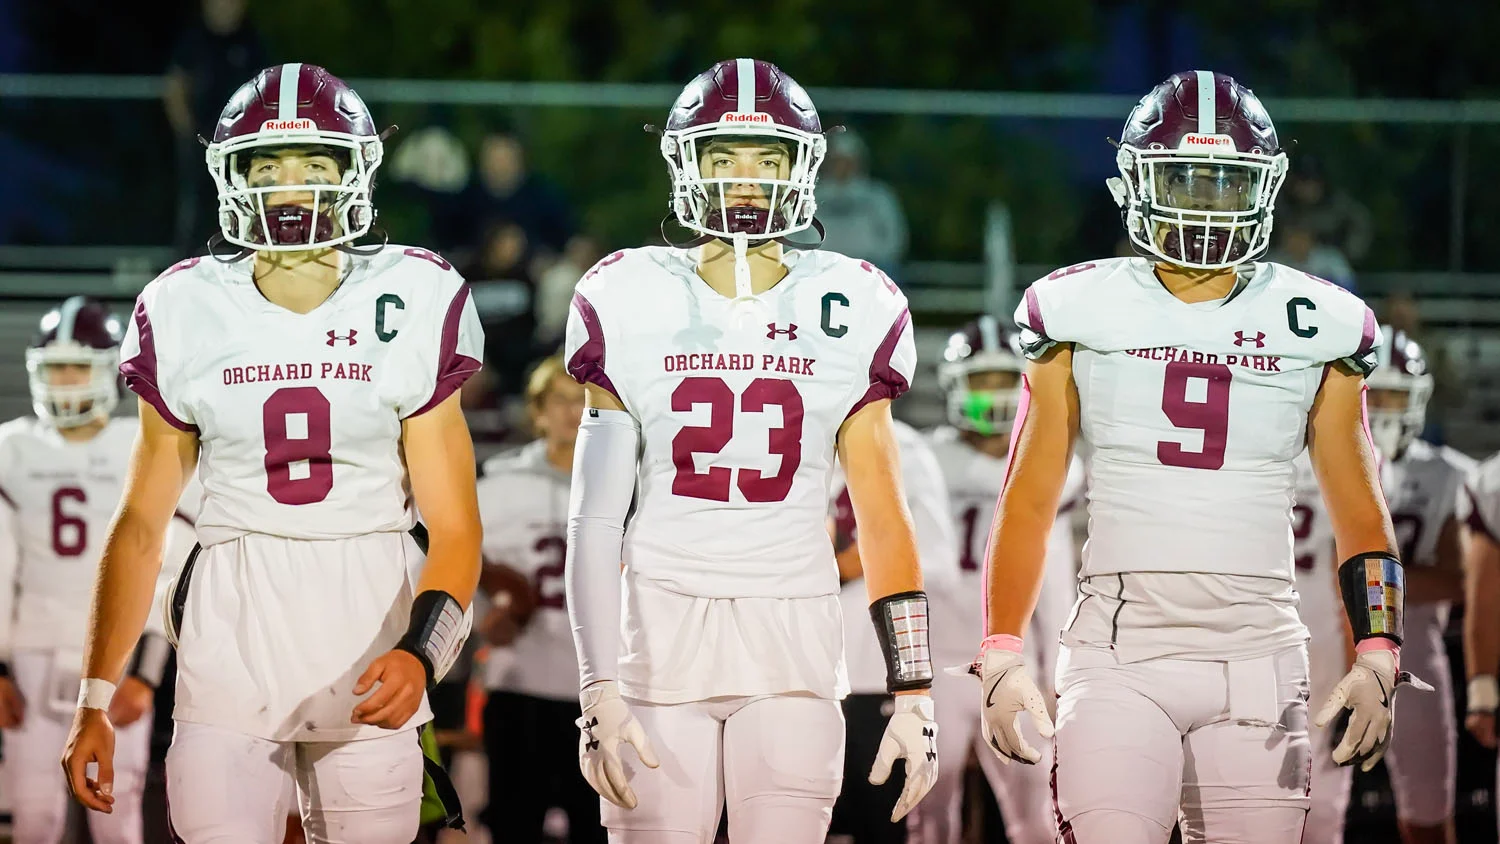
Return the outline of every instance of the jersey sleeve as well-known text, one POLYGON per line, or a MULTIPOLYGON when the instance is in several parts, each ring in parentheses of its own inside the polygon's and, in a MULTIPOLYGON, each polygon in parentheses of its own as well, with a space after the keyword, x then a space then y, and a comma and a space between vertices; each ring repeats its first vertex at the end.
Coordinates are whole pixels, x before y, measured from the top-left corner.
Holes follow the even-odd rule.
POLYGON ((564 356, 567 370, 572 378, 581 384, 594 384, 624 401, 607 365, 609 348, 606 342, 605 324, 600 314, 600 308, 608 309, 609 291, 605 288, 620 271, 616 265, 629 256, 630 249, 613 253, 600 260, 578 282, 571 302, 565 332, 564 356))
POLYGON ((421 334, 422 341, 412 361, 421 367, 420 377, 412 379, 412 390, 398 401, 398 412, 403 419, 420 415, 435 407, 454 393, 482 367, 484 334, 468 285, 452 271, 445 271, 442 277, 449 282, 442 286, 445 293, 421 334))
POLYGON ((164 299, 161 295, 164 276, 151 284, 139 295, 121 347, 120 373, 126 386, 153 407, 164 420, 181 431, 197 432, 195 420, 180 395, 180 386, 177 382, 175 362, 178 358, 170 329, 160 317, 164 299))
POLYGON ((846 414, 847 419, 872 402, 882 399, 895 399, 909 391, 917 360, 910 314, 903 295, 899 301, 899 309, 871 355, 865 389, 846 414))
POLYGON ((1367 378, 1376 367, 1381 338, 1375 316, 1371 308, 1363 304, 1363 317, 1359 341, 1352 354, 1339 359, 1345 364, 1367 378))
POLYGON ((1014 314, 1014 321, 1020 332, 1020 340, 1023 354, 1029 359, 1035 360, 1040 357, 1057 342, 1047 334, 1040 298, 1036 287, 1042 282, 1037 282, 1027 288, 1014 314))
POLYGON ((1469 529, 1486 536, 1500 545, 1500 454, 1485 462, 1471 479, 1466 489, 1467 506, 1461 509, 1466 511, 1465 522, 1469 529))

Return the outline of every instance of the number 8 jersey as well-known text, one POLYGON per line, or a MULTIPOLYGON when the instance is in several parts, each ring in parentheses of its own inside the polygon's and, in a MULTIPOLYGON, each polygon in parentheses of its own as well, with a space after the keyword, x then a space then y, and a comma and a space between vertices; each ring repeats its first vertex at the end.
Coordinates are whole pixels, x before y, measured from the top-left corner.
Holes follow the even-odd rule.
POLYGON ((601 261, 578 284, 567 329, 568 369, 575 379, 609 389, 640 423, 643 442, 635 507, 624 541, 624 561, 635 573, 677 593, 709 598, 759 597, 792 598, 838 594, 837 567, 825 521, 837 433, 844 420, 873 400, 898 397, 908 388, 916 360, 905 296, 876 267, 834 253, 789 250, 784 257, 788 276, 758 297, 737 302, 718 294, 696 274, 697 250, 654 247, 617 252, 601 261))
POLYGON ((1036 358, 1054 343, 1073 343, 1073 374, 1080 402, 1079 451, 1089 473, 1089 537, 1082 554, 1082 578, 1131 572, 1189 572, 1294 579, 1291 518, 1296 456, 1303 451, 1309 412, 1328 365, 1339 360, 1365 375, 1373 368, 1378 334, 1373 313, 1354 295, 1305 273, 1268 262, 1242 267, 1238 286, 1224 299, 1190 305, 1176 298, 1160 283, 1149 260, 1119 257, 1063 269, 1030 285, 1015 314, 1027 355, 1036 358))
POLYGON ((308 314, 297 314, 267 301, 252 279, 253 260, 189 259, 166 271, 141 292, 122 347, 121 372, 127 384, 173 426, 198 432, 201 442, 200 477, 206 494, 198 523, 200 541, 207 547, 252 532, 310 541, 407 530, 415 520, 400 442, 402 420, 429 410, 454 392, 481 365, 483 334, 466 286, 442 257, 418 248, 388 246, 372 254, 341 253, 344 280, 326 301, 308 314))

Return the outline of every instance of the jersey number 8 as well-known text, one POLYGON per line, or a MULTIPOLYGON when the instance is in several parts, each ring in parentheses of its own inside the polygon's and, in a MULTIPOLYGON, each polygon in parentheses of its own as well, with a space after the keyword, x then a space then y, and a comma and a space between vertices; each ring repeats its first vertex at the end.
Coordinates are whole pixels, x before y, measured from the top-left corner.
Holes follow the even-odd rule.
POLYGON ((314 386, 280 388, 270 395, 263 406, 263 433, 266 452, 264 463, 267 476, 267 492, 277 502, 288 505, 300 505, 322 502, 331 491, 333 484, 331 448, 331 406, 327 398, 314 386))

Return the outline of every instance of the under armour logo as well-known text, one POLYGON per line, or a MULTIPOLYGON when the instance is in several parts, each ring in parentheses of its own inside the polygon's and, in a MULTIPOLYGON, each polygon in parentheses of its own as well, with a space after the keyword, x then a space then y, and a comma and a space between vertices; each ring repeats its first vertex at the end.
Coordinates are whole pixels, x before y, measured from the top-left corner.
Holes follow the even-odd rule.
POLYGON ((588 752, 598 749, 600 743, 593 734, 593 730, 598 724, 597 716, 590 719, 583 724, 583 731, 586 737, 585 748, 588 752))
POLYGON ((1237 347, 1241 347, 1248 343, 1253 343, 1256 348, 1264 348, 1266 333, 1257 331, 1254 336, 1248 336, 1242 331, 1235 331, 1236 338, 1234 342, 1237 347))
POLYGON ((926 756, 929 761, 935 761, 937 757, 935 738, 935 731, 930 727, 923 727, 922 734, 927 740, 928 748, 926 752, 926 756))
POLYGON ((356 337, 357 331, 351 328, 346 335, 340 335, 331 329, 327 331, 327 339, 326 344, 331 347, 335 346, 336 341, 343 341, 351 346, 357 344, 356 337))
POLYGON ((789 324, 787 328, 783 329, 777 327, 776 323, 769 323, 768 327, 767 339, 775 339, 777 335, 785 334, 788 340, 797 340, 796 334, 798 327, 796 324, 789 324))

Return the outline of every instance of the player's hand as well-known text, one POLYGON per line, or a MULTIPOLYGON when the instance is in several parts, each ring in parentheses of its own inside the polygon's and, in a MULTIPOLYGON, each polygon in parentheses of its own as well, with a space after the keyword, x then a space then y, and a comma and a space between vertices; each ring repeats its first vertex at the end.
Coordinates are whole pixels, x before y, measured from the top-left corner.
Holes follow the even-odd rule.
POLYGON ((114 797, 112 793, 113 779, 114 729, 103 709, 79 708, 76 712, 61 761, 69 791, 78 802, 90 809, 111 814, 114 797), (97 779, 87 778, 87 766, 91 763, 98 763, 97 779))
POLYGON ((13 729, 19 727, 24 719, 25 705, 24 700, 14 683, 13 679, 9 677, 0 677, 0 728, 7 729, 13 729))
POLYGON ((1465 726, 1472 736, 1484 747, 1495 751, 1497 747, 1496 714, 1492 712, 1469 712, 1466 717, 1465 726))
POLYGON ((111 701, 108 712, 110 722, 117 728, 125 727, 138 720, 150 710, 154 701, 154 689, 138 677, 127 677, 119 685, 111 701))
POLYGON ((993 648, 983 652, 973 671, 978 674, 981 684, 981 728, 985 743, 998 753, 1002 762, 1007 764, 1012 760, 1027 764, 1036 764, 1041 758, 1040 751, 1030 746, 1021 732, 1021 713, 1029 714, 1037 731, 1043 738, 1050 739, 1055 731, 1042 694, 1028 672, 1022 654, 999 648, 993 648))
POLYGON ((427 675, 423 664, 415 655, 403 650, 393 649, 375 660, 358 679, 353 690, 354 695, 363 695, 375 687, 375 692, 353 709, 351 723, 372 725, 388 729, 399 729, 407 723, 420 707, 426 689, 427 675))
POLYGON ((930 694, 895 695, 895 711, 889 720, 868 779, 872 785, 882 785, 888 780, 895 762, 899 759, 905 762, 905 782, 900 796, 893 809, 891 822, 898 822, 923 799, 936 782, 939 764, 936 741, 938 727, 934 719, 934 704, 930 694))
POLYGON ((581 731, 579 748, 580 768, 587 782, 601 797, 625 809, 634 809, 638 803, 637 798, 626 777, 619 751, 621 743, 628 743, 634 748, 642 763, 651 768, 658 768, 659 762, 642 727, 618 692, 615 681, 601 681, 584 688, 580 693, 582 715, 576 722, 581 731))
POLYGON ((1335 728, 1333 738, 1336 744, 1332 753, 1333 760, 1340 765, 1359 764, 1364 772, 1372 770, 1382 757, 1388 745, 1392 727, 1395 693, 1399 685, 1407 684, 1424 691, 1431 691, 1432 687, 1404 672, 1397 673, 1395 652, 1387 650, 1370 650, 1358 655, 1351 669, 1337 685, 1314 719, 1315 725, 1321 728, 1331 723, 1347 709, 1348 713, 1335 728))

